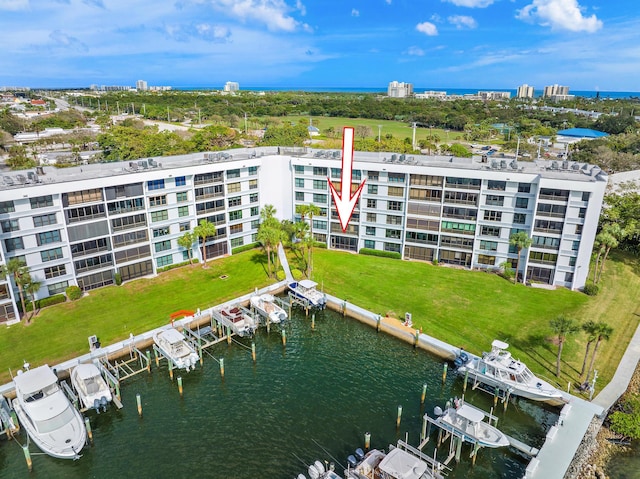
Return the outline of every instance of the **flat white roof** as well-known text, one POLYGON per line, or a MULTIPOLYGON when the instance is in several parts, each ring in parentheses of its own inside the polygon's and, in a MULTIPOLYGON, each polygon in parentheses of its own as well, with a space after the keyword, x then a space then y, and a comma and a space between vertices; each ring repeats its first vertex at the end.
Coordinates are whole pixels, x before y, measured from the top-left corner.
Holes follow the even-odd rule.
POLYGON ((15 388, 20 390, 21 394, 27 396, 37 392, 57 382, 57 378, 56 376, 48 365, 45 365, 26 371, 14 377, 15 388))

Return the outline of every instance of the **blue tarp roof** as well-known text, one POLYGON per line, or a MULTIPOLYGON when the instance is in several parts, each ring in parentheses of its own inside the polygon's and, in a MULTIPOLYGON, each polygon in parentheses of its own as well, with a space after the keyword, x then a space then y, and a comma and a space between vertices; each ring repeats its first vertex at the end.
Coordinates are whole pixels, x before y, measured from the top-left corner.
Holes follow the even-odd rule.
POLYGON ((557 132, 557 135, 562 136, 574 137, 585 138, 598 138, 603 137, 609 135, 607 133, 591 129, 583 128, 570 128, 572 129, 561 130, 557 132))

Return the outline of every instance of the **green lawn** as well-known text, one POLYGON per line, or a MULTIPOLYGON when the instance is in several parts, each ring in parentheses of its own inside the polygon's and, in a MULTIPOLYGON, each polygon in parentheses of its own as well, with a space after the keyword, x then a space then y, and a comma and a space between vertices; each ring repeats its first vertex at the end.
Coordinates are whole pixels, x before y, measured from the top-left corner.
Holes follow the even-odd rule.
MULTIPOLYGON (((548 321, 561 313, 583 322, 589 319, 606 321, 616 329, 612 340, 601 345, 596 366, 599 371, 599 388, 609 381, 640 319, 640 309, 636 303, 640 293, 640 268, 635 258, 616 253, 607 264, 600 295, 593 297, 563 289, 549 291, 514 285, 490 273, 464 271, 417 262, 404 261, 317 249, 314 254, 314 278, 327 292, 378 313, 393 313, 399 317, 411 311, 414 324, 426 333, 475 353, 488 349, 493 338, 510 342, 515 356, 526 362, 534 371, 547 377, 554 376, 556 349, 548 321)), ((188 266, 167 272, 154 279, 135 280, 119 287, 108 287, 92 291, 79 301, 45 308, 28 327, 22 324, 0 329, 0 382, 9 380, 9 368, 15 371, 25 359, 35 365, 47 362, 52 364, 88 352, 87 337, 95 333, 105 345, 167 323, 172 312, 182 309, 203 309, 267 285, 265 255, 258 249, 211 262, 207 270, 198 265, 188 266)), ((563 374, 559 383, 578 382, 577 371, 581 366, 586 336, 578 334, 568 339, 563 356, 563 374)))

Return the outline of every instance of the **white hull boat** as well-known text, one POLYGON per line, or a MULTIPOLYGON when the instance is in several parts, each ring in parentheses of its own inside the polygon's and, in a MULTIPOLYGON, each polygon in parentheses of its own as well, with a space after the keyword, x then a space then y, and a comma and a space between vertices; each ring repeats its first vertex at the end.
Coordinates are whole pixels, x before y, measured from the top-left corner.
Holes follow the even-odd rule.
MULTIPOLYGON (((386 454, 382 451, 377 449, 373 449, 366 454, 362 460, 353 467, 353 456, 348 456, 349 467, 345 474, 346 479, 440 479, 442 476, 434 467, 415 455, 405 450, 398 447, 394 447, 386 454)), ((359 449, 355 454, 362 453, 359 449)))
POLYGON ((277 324, 283 322, 289 317, 283 308, 276 304, 274 296, 270 294, 263 294, 261 295, 255 295, 251 297, 250 302, 251 304, 259 314, 266 318, 272 323, 277 324))
POLYGON ((293 296, 308 303, 310 307, 314 308, 323 309, 326 307, 326 296, 316 289, 317 283, 310 280, 303 280, 299 281, 293 281, 287 285, 293 296))
POLYGON ((189 344, 181 333, 174 328, 170 328, 155 333, 153 337, 156 345, 163 353, 166 357, 172 361, 178 369, 184 369, 188 371, 195 369, 195 365, 199 360, 199 356, 189 344))
POLYGON ((230 306, 219 309, 218 311, 224 325, 229 327, 231 331, 241 337, 252 336, 255 332, 258 325, 256 320, 242 308, 238 306, 230 306))
POLYGON ((469 381, 482 383, 492 388, 498 388, 511 394, 534 400, 559 404, 563 402, 563 397, 561 392, 549 383, 535 376, 521 361, 513 359, 510 352, 506 350, 510 345, 495 339, 492 343, 492 350, 488 353, 483 353, 481 357, 462 352, 455 361, 458 373, 467 376, 469 381))
POLYGON ((108 405, 112 400, 112 394, 110 389, 96 365, 91 363, 79 364, 73 370, 70 376, 71 382, 78 396, 83 408, 88 409, 94 408, 99 413, 101 408, 105 412, 108 405))
POLYGON ((47 364, 34 369, 18 373, 14 380, 17 395, 12 404, 20 423, 24 428, 32 441, 45 453, 53 457, 64 459, 79 459, 81 451, 86 442, 87 434, 83 419, 79 411, 74 408, 57 383, 57 377, 47 364))
POLYGON ((462 438, 463 441, 489 448, 497 448, 511 445, 510 444, 508 437, 494 426, 483 420, 486 416, 484 411, 467 404, 462 404, 458 408, 450 407, 443 412, 437 406, 435 413, 437 417, 436 422, 439 427, 462 438))

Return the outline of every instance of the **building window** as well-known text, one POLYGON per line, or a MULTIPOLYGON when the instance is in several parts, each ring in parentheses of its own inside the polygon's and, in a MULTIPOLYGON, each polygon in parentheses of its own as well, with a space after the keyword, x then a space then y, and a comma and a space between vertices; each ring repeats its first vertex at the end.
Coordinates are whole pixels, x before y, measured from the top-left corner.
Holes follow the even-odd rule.
POLYGON ((588 202, 590 197, 590 192, 582 192, 582 201, 584 202, 588 202))
POLYGON ((396 239, 400 239, 401 237, 401 232, 402 231, 398 230, 387 229, 385 235, 386 238, 396 239))
POLYGON ((587 208, 580 208, 579 211, 578 218, 583 219, 587 216, 586 215, 587 208))
POLYGON ((239 197, 228 198, 228 205, 229 207, 233 207, 240 206, 242 203, 242 199, 243 198, 239 197))
POLYGON ((229 212, 229 221, 233 221, 237 220, 242 219, 242 210, 237 210, 239 211, 235 211, 229 212))
POLYGON ((388 196, 401 197, 405 196, 404 195, 404 188, 402 187, 388 187, 388 196))
POLYGON ((251 229, 258 229, 260 225, 260 220, 252 220, 251 223, 251 229))
POLYGON ((442 232, 449 232, 462 234, 473 235, 475 234, 475 224, 459 223, 446 221, 442 221, 442 232))
POLYGON ((482 240, 480 242, 480 248, 481 250, 492 251, 497 251, 497 247, 498 243, 494 241, 490 241, 482 240))
POLYGON ((384 251, 395 252, 399 253, 401 250, 401 245, 396 243, 391 243, 385 242, 383 246, 384 251))
POLYGON ((251 176, 257 175, 258 166, 252 166, 248 168, 248 175, 251 176))
POLYGON ((368 187, 368 194, 378 194, 378 185, 373 185, 369 184, 368 187))
POLYGON ((335 168, 331 168, 331 178, 334 179, 340 179, 341 177, 341 169, 335 168))
POLYGON ((388 201, 387 204, 387 209, 391 211, 402 211, 402 202, 396 201, 388 201))
POLYGON ((180 206, 178 209, 178 216, 180 217, 189 216, 189 206, 180 206))
POLYGON ((528 207, 528 198, 517 197, 516 200, 515 207, 518 208, 523 209, 527 209, 528 207))
POLYGON ((171 242, 170 240, 166 240, 164 241, 158 242, 154 244, 154 246, 155 252, 159 252, 164 251, 171 249, 171 242))
POLYGON ((378 181, 379 179, 379 172, 377 171, 368 171, 367 174, 368 179, 371 181, 378 181))
POLYGON ((503 206, 504 202, 504 198, 503 196, 491 195, 487 195, 486 200, 486 205, 497 206, 503 206))
POLYGON ((164 179, 160 179, 156 180, 153 180, 147 181, 147 188, 149 191, 153 190, 164 189, 164 179))
POLYGON ((304 174, 305 167, 302 165, 294 165, 294 172, 297 174, 304 174))
POLYGON ((48 207, 53 206, 53 199, 52 195, 46 195, 48 196, 43 196, 30 199, 31 209, 34 209, 48 207))
POLYGON ((186 176, 182 176, 180 177, 175 177, 175 186, 177 187, 182 186, 186 186, 186 176))
POLYGON ((120 267, 118 271, 121 275, 122 281, 127 281, 131 279, 153 274, 153 268, 151 259, 143 262, 120 267))
POLYGON ((256 193, 251 193, 249 197, 249 203, 257 203, 258 201, 258 194, 256 193))
POLYGON ((230 226, 229 231, 230 234, 235 234, 242 233, 243 229, 243 225, 241 222, 240 224, 232 225, 230 226))
POLYGON ((305 200, 305 196, 304 192, 300 192, 296 191, 295 194, 295 200, 298 201, 303 201, 305 200))
POLYGON ((314 219, 313 222, 313 226, 314 230, 326 230, 327 228, 327 222, 322 220, 318 220, 314 219))
POLYGON ((373 249, 375 249, 375 241, 373 240, 365 240, 364 243, 364 248, 373 249))
POLYGON ((51 261, 58 259, 63 258, 63 255, 62 248, 55 248, 50 250, 42 251, 40 252, 41 256, 42 262, 46 262, 51 261))
POLYGON ((182 232, 190 231, 191 227, 190 222, 179 223, 179 231, 182 232))
MULTIPOLYGON (((537 214, 542 216, 559 217, 564 217, 566 212, 566 205, 556 205, 543 203, 539 203, 537 207, 537 214)), ((586 208, 584 208, 585 212, 586 214, 586 208)))
POLYGON ((176 193, 176 201, 179 202, 184 202, 188 201, 188 193, 186 192, 180 192, 176 193))
POLYGON ((61 276, 66 274, 66 266, 64 265, 58 265, 50 267, 44 269, 46 279, 50 279, 56 277, 61 276))
POLYGON ((540 191, 539 196, 541 199, 545 199, 557 201, 567 201, 569 196, 569 190, 562 190, 546 188, 541 188, 540 191))
POLYGON ((481 179, 473 178, 446 177, 445 186, 452 188, 475 189, 480 189, 481 179))
POLYGON ((173 255, 168 255, 156 258, 157 267, 159 268, 173 264, 173 255))
POLYGON ((53 231, 43 232, 36 235, 37 243, 40 247, 42 245, 61 241, 60 230, 55 230, 53 231))
POLYGON ((241 191, 241 183, 239 182, 235 183, 232 183, 227 185, 227 192, 230 193, 237 193, 241 191))
POLYGON ((578 240, 572 242, 572 251, 578 251, 580 246, 580 241, 578 240))
POLYGON ((366 213, 366 221, 375 223, 377 220, 377 215, 374 213, 366 213))
POLYGON ((56 214, 46 214, 48 215, 37 216, 33 217, 34 228, 35 227, 41 227, 43 226, 57 224, 57 221, 56 214))
POLYGON ((367 208, 373 208, 373 209, 377 208, 377 201, 374 199, 367 199, 367 208))
POLYGON ((501 228, 497 227, 489 226, 482 226, 481 233, 481 235, 486 236, 490 236, 499 237, 500 235, 501 228))
POLYGON ((258 216, 259 214, 259 207, 255 206, 257 207, 251 207, 250 212, 250 216, 258 216))
POLYGON ((491 210, 487 210, 485 211, 484 212, 484 220, 489 221, 501 221, 502 217, 502 212, 498 211, 491 210))
POLYGON ((493 266, 495 265, 496 258, 495 256, 479 254, 477 259, 477 263, 480 264, 488 265, 493 266))
POLYGON ((313 167, 313 175, 316 176, 322 176, 327 177, 328 175, 328 171, 326 167, 313 167))
POLYGON ((513 223, 516 224, 526 224, 526 214, 520 213, 515 213, 514 216, 513 223))
POLYGON ((108 202, 107 208, 110 215, 125 213, 136 211, 144 209, 144 198, 136 198, 134 199, 121 200, 109 203, 108 202))
POLYGON ((149 206, 152 207, 166 205, 167 203, 166 195, 162 195, 162 196, 149 197, 149 206))
POLYGON ((487 188, 490 190, 494 190, 503 191, 506 189, 506 181, 505 181, 488 180, 487 188))
POLYGON ((304 178, 295 178, 295 187, 300 188, 304 188, 305 186, 305 182, 304 178))
POLYGON ((410 185, 429 186, 442 186, 443 181, 443 177, 439 176, 423 175, 416 175, 412 174, 410 177, 410 185))
POLYGON ((60 294, 65 292, 65 290, 69 285, 68 281, 64 281, 62 282, 57 283, 49 285, 48 286, 48 292, 50 296, 52 296, 56 294, 60 294))
POLYGON ((327 186, 327 181, 325 180, 318 180, 314 179, 313 182, 313 189, 318 190, 326 190, 327 186))
POLYGON ((155 222, 164 221, 168 219, 168 210, 162 210, 160 211, 150 212, 151 218, 151 222, 155 222))
POLYGON ((243 246, 244 242, 244 239, 241 237, 237 238, 235 238, 231 239, 230 243, 232 248, 237 248, 235 247, 243 246))
POLYGON ((0 202, 0 214, 15 212, 14 202, 12 201, 4 201, 0 202))
MULTIPOLYGON (((103 251, 110 249, 110 243, 108 238, 97 238, 99 239, 90 240, 79 243, 71 244, 70 246, 72 257, 76 257, 103 251)), ((145 231, 144 237, 145 241, 147 236, 145 231)))
POLYGON ((253 180, 249 180, 249 188, 250 190, 257 189, 258 187, 258 183, 257 179, 251 179, 253 180))
POLYGON ((403 173, 389 173, 388 176, 388 182, 393 182, 404 183, 405 181, 405 174, 403 173))
POLYGON ((551 249, 558 249, 560 245, 560 239, 558 238, 538 236, 532 236, 532 246, 540 248, 551 249))
POLYGON ((167 235, 171 234, 170 233, 170 228, 168 227, 163 227, 165 228, 161 228, 155 229, 153 231, 153 237, 159 237, 167 235))
POLYGON ((531 189, 531 184, 527 183, 519 183, 518 186, 518 192, 521 193, 530 193, 531 189))
POLYGON ((325 194, 313 194, 313 202, 317 204, 326 204, 327 202, 327 195, 325 194))
POLYGON ((399 216, 387 215, 386 220, 386 224, 395 225, 402 225, 402 216, 399 216))
POLYGON ((575 230, 575 234, 577 235, 581 235, 583 230, 583 225, 576 225, 575 230))
POLYGON ((88 271, 113 265, 113 260, 111 254, 106 254, 100 256, 85 258, 74 262, 74 267, 77 274, 88 271))
MULTIPOLYGON (((12 220, 4 220, 0 222, 1 224, 3 234, 4 233, 8 233, 13 231, 17 231, 20 229, 19 226, 19 222, 16 218, 12 220)), ((34 219, 34 224, 35 222, 35 217, 34 219)), ((55 215, 53 215, 54 217, 55 219, 55 215)))
POLYGON ((557 260, 558 255, 553 253, 541 252, 535 251, 531 251, 529 255, 529 259, 533 262, 542 264, 555 265, 557 260))
POLYGON ((577 258, 575 257, 570 257, 569 260, 569 266, 574 267, 575 267, 577 260, 577 258))
POLYGON ((102 193, 102 189, 89 189, 91 190, 86 190, 68 193, 63 193, 62 200, 63 206, 75 205, 79 204, 99 201, 103 201, 102 193))
POLYGON ((148 241, 148 234, 146 229, 144 230, 136 231, 119 234, 113 236, 113 242, 115 248, 125 246, 132 244, 148 241))
POLYGON ((146 216, 143 214, 138 214, 132 216, 117 218, 111 220, 113 230, 118 231, 126 229, 131 229, 139 227, 146 226, 146 216))
POLYGON ((240 169, 234 169, 232 170, 228 170, 227 173, 227 179, 239 178, 240 176, 240 169))
POLYGON ((375 236, 376 230, 376 228, 375 227, 371 227, 367 226, 366 229, 366 235, 371 236, 375 236))

